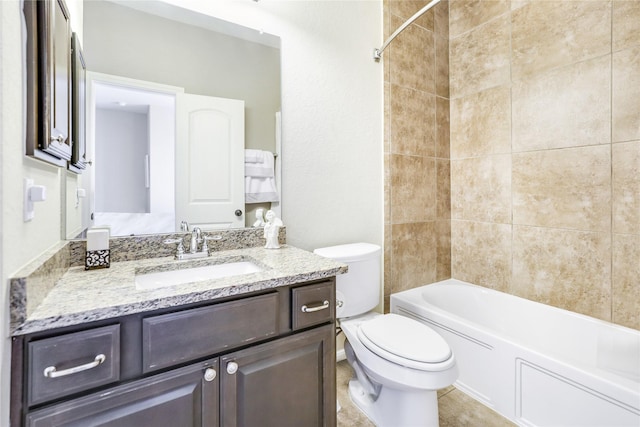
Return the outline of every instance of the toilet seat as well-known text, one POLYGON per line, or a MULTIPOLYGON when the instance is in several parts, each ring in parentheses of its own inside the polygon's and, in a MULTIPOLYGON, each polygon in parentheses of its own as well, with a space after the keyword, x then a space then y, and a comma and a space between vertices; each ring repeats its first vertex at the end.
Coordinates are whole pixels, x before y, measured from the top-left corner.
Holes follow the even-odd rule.
POLYGON ((449 360, 452 356, 451 349, 443 338, 431 328, 415 320, 395 314, 387 314, 378 316, 361 324, 357 332, 358 337, 364 346, 376 355, 396 364, 424 371, 436 371, 442 369, 442 362, 449 360))

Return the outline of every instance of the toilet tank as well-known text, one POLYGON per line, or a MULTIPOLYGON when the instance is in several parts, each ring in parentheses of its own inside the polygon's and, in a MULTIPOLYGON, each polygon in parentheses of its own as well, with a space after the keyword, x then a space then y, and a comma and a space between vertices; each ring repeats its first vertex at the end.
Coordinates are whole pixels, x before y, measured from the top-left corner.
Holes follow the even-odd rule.
POLYGON ((365 313, 379 305, 381 289, 381 250, 380 246, 368 243, 354 243, 316 249, 313 253, 348 265, 348 273, 336 276, 336 317, 341 318, 351 317, 365 313))

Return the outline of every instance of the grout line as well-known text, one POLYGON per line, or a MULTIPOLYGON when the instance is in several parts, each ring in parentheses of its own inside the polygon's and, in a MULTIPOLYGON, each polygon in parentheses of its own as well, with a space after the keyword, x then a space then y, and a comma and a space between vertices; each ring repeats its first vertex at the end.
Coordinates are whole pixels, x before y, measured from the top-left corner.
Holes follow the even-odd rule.
POLYGON ((612 323, 614 319, 614 295, 613 291, 614 285, 614 267, 613 263, 614 245, 614 191, 613 168, 613 95, 614 90, 613 69, 613 28, 614 24, 613 17, 614 13, 613 8, 613 3, 610 3, 610 53, 609 51, 610 59, 610 138, 609 142, 610 152, 610 230, 609 234, 610 238, 609 259, 609 299, 610 317, 609 319, 612 323))

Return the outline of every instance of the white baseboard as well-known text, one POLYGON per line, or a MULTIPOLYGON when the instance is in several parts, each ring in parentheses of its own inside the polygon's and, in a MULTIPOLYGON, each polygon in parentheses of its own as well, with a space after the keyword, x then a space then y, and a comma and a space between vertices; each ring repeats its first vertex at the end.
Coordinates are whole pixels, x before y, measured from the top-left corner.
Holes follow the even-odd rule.
POLYGON ((339 362, 343 360, 346 360, 346 357, 344 349, 341 349, 336 352, 336 362, 339 362))

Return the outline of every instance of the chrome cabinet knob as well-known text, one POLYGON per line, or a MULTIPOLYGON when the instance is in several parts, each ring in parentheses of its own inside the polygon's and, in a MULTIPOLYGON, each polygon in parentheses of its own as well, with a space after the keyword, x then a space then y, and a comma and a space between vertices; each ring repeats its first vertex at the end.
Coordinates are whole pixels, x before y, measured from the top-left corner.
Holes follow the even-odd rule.
POLYGON ((216 378, 217 374, 216 370, 212 368, 208 368, 205 370, 204 377, 205 381, 209 382, 214 380, 216 378))
POLYGON ((239 367, 237 363, 235 362, 228 362, 226 366, 227 373, 233 375, 231 374, 235 374, 238 370, 239 367))

